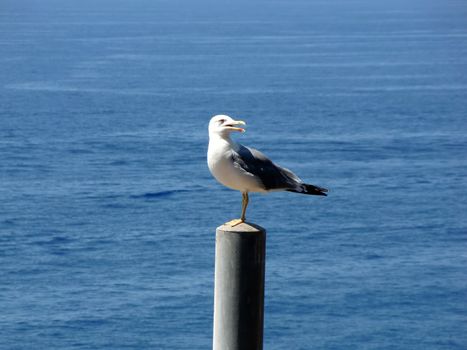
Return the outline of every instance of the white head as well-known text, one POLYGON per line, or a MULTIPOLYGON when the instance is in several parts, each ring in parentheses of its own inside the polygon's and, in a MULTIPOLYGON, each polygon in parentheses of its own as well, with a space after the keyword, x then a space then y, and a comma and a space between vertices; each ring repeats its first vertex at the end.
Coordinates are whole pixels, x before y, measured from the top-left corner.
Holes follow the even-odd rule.
POLYGON ((228 137, 231 132, 235 131, 242 132, 246 131, 242 128, 236 126, 241 125, 247 125, 244 121, 239 120, 235 120, 230 117, 226 115, 217 115, 212 117, 209 123, 209 134, 212 135, 216 134, 222 137, 228 137))

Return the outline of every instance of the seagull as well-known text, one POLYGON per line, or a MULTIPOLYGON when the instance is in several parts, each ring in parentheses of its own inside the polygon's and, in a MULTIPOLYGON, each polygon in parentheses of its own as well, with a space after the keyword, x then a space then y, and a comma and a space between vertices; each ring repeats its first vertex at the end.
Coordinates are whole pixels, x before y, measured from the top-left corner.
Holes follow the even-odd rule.
POLYGON ((275 191, 286 191, 312 195, 327 196, 328 189, 305 183, 291 171, 274 163, 262 153, 256 149, 244 146, 231 139, 231 132, 245 132, 245 128, 239 127, 247 124, 243 121, 233 119, 226 115, 216 115, 209 121, 209 143, 207 155, 208 168, 216 180, 227 187, 242 192, 242 206, 241 217, 230 221, 225 224, 232 227, 245 222, 246 211, 249 201, 248 192, 254 192, 265 193, 275 191))

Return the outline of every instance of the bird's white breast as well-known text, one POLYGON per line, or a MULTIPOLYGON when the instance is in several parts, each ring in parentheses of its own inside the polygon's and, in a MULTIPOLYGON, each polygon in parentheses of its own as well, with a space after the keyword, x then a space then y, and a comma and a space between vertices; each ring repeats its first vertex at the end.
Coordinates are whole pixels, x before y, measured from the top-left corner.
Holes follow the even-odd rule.
POLYGON ((217 138, 210 138, 208 150, 208 166, 213 176, 222 184, 227 187, 244 192, 264 192, 263 187, 256 177, 242 169, 234 166, 232 155, 233 148, 237 146, 231 141, 215 137, 217 138))

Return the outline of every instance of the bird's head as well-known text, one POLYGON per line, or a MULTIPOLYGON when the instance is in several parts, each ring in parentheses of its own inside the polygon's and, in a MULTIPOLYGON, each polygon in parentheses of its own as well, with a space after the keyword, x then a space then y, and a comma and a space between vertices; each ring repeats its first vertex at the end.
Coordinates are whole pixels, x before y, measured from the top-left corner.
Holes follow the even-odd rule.
POLYGON ((230 117, 226 115, 217 115, 212 117, 209 124, 209 135, 216 134, 223 136, 228 136, 232 131, 245 132, 245 129, 237 126, 242 125, 247 125, 244 121, 239 120, 235 120, 230 117))

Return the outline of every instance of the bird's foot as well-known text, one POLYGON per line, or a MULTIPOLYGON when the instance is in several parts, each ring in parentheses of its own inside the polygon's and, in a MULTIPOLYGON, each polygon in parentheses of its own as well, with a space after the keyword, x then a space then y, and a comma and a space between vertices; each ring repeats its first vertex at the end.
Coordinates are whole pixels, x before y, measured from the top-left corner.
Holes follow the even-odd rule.
POLYGON ((243 220, 241 219, 235 219, 225 223, 224 225, 228 225, 229 226, 234 227, 246 221, 243 220))

